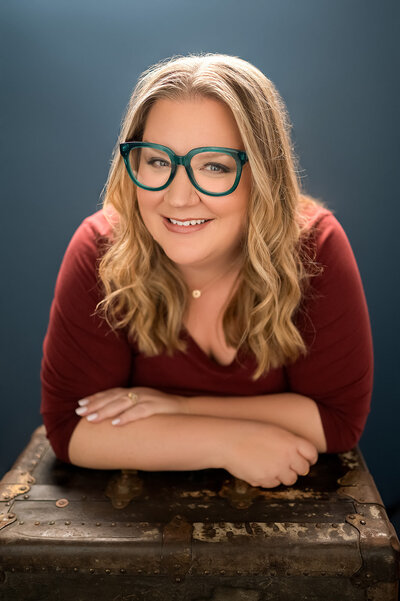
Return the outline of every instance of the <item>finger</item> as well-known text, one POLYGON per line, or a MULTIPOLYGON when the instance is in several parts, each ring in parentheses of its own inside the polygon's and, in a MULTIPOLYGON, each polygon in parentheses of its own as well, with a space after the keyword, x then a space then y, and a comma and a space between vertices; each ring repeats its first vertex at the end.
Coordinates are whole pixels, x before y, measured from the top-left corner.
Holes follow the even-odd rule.
POLYGON ((132 409, 132 399, 125 395, 121 397, 121 396, 114 400, 109 402, 96 410, 93 407, 89 414, 85 416, 88 421, 94 422, 98 422, 103 420, 109 418, 117 416, 126 411, 132 409))
POLYGON ((287 468, 279 477, 283 485, 290 486, 292 485, 296 482, 298 478, 298 475, 293 469, 287 468))
MULTIPOLYGON (((76 411, 77 414, 86 416, 88 414, 96 412, 116 400, 127 395, 127 391, 130 389, 119 388, 110 389, 97 393, 77 402, 81 405, 76 411), (81 403, 85 403, 83 407, 81 403)), ((137 398, 137 394, 133 396, 137 398)))
POLYGON ((310 465, 308 461, 301 455, 299 454, 292 462, 290 465, 290 468, 295 471, 298 475, 302 476, 306 476, 309 473, 310 469, 310 465))
POLYGON ((80 415, 100 409, 105 405, 110 402, 118 398, 125 389, 119 388, 115 388, 99 392, 79 400, 78 403, 82 410, 77 413, 80 415))
POLYGON ((264 482, 260 485, 263 488, 274 488, 279 486, 283 483, 277 478, 271 478, 264 482))
POLYGON ((298 452, 313 466, 318 460, 318 452, 315 446, 310 442, 302 438, 297 446, 298 452))
POLYGON ((141 419, 148 417, 156 413, 153 406, 149 403, 141 403, 133 407, 131 407, 124 411, 120 413, 116 419, 112 421, 112 425, 119 426, 141 419))
POLYGON ((272 488, 280 486, 282 483, 280 479, 276 478, 274 478, 271 482, 270 486, 267 488, 272 488))
POLYGON ((84 398, 91 403, 104 400, 106 398, 113 397, 123 394, 130 389, 119 387, 115 387, 108 389, 102 390, 87 396, 84 398))

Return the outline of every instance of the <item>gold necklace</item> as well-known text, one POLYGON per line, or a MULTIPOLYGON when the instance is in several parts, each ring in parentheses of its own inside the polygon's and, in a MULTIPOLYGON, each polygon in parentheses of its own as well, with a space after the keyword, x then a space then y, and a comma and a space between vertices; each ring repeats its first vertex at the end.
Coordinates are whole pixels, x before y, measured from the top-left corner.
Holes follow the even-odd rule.
POLYGON ((218 276, 209 282, 208 281, 207 285, 202 288, 202 290, 198 289, 193 289, 191 290, 191 294, 194 299, 196 299, 200 298, 203 292, 207 289, 214 283, 231 272, 238 262, 236 260, 231 266, 228 270, 228 271, 223 274, 218 276))

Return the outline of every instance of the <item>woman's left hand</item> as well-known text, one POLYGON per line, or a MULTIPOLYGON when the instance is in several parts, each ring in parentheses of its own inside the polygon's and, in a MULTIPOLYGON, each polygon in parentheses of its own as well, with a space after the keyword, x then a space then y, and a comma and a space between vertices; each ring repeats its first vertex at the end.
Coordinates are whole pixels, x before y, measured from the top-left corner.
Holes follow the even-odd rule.
POLYGON ((112 421, 113 425, 120 426, 139 419, 146 418, 154 414, 169 413, 173 414, 186 413, 185 397, 175 395, 171 395, 152 388, 143 387, 123 388, 119 387, 102 391, 87 397, 79 402, 81 406, 76 409, 76 413, 81 416, 86 418, 93 423, 98 423, 108 418, 114 418, 112 421))

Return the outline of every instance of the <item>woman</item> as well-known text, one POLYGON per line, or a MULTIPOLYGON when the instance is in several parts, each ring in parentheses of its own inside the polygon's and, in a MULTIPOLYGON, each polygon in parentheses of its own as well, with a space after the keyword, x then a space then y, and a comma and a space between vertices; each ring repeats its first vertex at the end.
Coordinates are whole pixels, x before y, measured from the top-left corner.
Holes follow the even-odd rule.
POLYGON ((290 142, 288 118, 283 103, 273 85, 253 64, 227 55, 207 54, 176 57, 158 63, 143 73, 128 105, 105 190, 103 208, 83 221, 70 242, 60 268, 45 341, 42 368, 42 414, 48 437, 58 458, 84 467, 103 469, 182 470, 221 468, 255 486, 291 485, 315 463, 320 452, 339 452, 351 449, 360 439, 369 410, 373 376, 372 340, 366 300, 354 255, 341 225, 323 203, 301 193, 290 142))

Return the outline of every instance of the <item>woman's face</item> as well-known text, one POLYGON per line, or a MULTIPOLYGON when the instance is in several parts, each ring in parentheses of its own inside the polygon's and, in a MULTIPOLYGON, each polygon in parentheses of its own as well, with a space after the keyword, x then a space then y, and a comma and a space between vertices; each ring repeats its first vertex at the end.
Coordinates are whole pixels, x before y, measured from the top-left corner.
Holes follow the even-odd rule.
MULTIPOLYGON (((240 240, 244 232, 246 215, 246 209, 250 194, 251 178, 250 168, 248 162, 243 167, 240 181, 236 190, 225 196, 215 197, 199 192, 191 183, 184 167, 179 164, 174 178, 168 187, 160 191, 150 191, 137 187, 137 194, 139 209, 145 225, 152 236, 160 245, 171 260, 181 266, 203 268, 220 266, 225 267, 237 256, 240 240), (194 231, 181 225, 178 231, 170 231, 166 218, 182 221, 205 219, 210 220, 206 225, 194 231)), ((216 146, 244 150, 240 134, 230 109, 223 103, 213 99, 202 97, 194 100, 177 100, 159 99, 151 108, 147 118, 143 135, 143 141, 161 144, 168 147, 178 155, 184 155, 193 148, 207 146, 216 146)))

